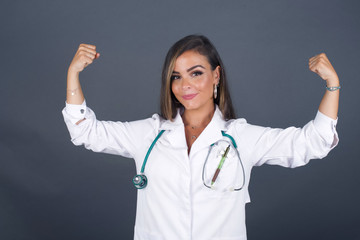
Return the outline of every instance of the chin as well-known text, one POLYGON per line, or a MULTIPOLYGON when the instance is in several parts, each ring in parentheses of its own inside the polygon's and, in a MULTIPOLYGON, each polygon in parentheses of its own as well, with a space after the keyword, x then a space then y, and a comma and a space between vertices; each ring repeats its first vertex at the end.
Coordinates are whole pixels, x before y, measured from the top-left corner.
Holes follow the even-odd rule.
POLYGON ((186 111, 187 110, 194 110, 199 108, 199 106, 195 104, 191 104, 187 103, 188 104, 182 104, 186 111))
POLYGON ((204 99, 194 99, 190 101, 185 101, 181 102, 185 110, 195 110, 200 109, 205 107, 206 108, 210 106, 213 102, 213 99, 206 100, 204 99))
POLYGON ((187 110, 196 110, 201 108, 205 106, 205 104, 193 103, 186 103, 188 104, 183 104, 183 105, 186 111, 187 110))

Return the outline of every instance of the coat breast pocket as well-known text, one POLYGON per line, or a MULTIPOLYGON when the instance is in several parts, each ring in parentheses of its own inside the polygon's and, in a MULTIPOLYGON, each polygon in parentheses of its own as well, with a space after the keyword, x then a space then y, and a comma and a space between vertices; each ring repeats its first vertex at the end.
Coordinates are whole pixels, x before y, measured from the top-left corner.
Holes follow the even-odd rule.
POLYGON ((203 166, 202 175, 203 182, 206 187, 217 192, 234 192, 238 191, 243 188, 245 181, 245 175, 244 167, 239 154, 236 148, 230 143, 226 141, 218 141, 217 143, 213 144, 210 148, 203 166))

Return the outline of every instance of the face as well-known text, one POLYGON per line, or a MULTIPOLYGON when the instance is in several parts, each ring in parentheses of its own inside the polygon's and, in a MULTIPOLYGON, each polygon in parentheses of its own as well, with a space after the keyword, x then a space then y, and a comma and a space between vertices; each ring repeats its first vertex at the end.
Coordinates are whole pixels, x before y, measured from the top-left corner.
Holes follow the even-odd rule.
POLYGON ((208 107, 209 108, 214 107, 213 97, 214 85, 218 83, 220 75, 220 68, 219 66, 212 70, 211 66, 206 57, 194 51, 186 51, 176 59, 173 73, 171 78, 172 80, 172 91, 179 102, 183 105, 186 110, 196 110, 208 107))

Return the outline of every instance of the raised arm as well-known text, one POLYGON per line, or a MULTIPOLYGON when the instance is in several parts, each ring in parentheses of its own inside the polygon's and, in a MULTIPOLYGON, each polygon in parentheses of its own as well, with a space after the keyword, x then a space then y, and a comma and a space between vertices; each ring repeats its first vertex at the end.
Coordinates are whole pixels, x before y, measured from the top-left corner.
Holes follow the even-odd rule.
MULTIPOLYGON (((96 46, 88 44, 80 44, 80 45, 68 69, 67 80, 67 95, 66 102, 69 104, 74 104, 79 105, 84 102, 84 97, 79 79, 79 73, 86 67, 94 61, 92 60, 99 58, 100 54, 96 52, 96 46)), ((85 119, 81 119, 75 124, 78 124, 85 119)))
POLYGON ((333 119, 337 119, 338 110, 339 102, 339 94, 340 90, 339 89, 340 85, 338 76, 329 60, 328 59, 325 53, 321 53, 309 59, 309 69, 314 72, 318 74, 322 79, 326 81, 327 88, 319 106, 319 111, 325 115, 333 119))
POLYGON ((66 101, 70 104, 77 104, 79 105, 83 103, 84 97, 79 79, 79 73, 86 67, 94 61, 92 60, 99 58, 100 54, 96 52, 96 46, 88 44, 80 44, 80 45, 68 69, 67 80, 67 97, 66 101))
MULTIPOLYGON (((101 55, 96 50, 96 46, 88 44, 80 44, 78 49, 68 69, 67 82, 67 94, 66 105, 62 112, 63 116, 71 137, 71 141, 76 145, 84 145, 84 147, 93 151, 119 155, 130 158, 135 158, 137 153, 148 146, 156 136, 161 120, 160 115, 154 114, 152 118, 128 122, 112 121, 101 121, 97 119, 95 113, 86 105, 79 78, 79 73, 101 55)), ((136 166, 141 166, 141 161, 136 166)), ((140 156, 140 161, 142 160, 140 156)))

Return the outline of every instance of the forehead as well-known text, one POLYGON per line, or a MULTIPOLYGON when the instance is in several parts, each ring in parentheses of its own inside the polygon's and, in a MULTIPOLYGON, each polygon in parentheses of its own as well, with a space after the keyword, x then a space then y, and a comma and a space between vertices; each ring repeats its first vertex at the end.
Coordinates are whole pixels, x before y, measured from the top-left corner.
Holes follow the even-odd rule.
POLYGON ((201 65, 206 68, 210 68, 210 65, 207 58, 199 53, 195 51, 189 50, 191 51, 187 51, 180 55, 175 61, 175 65, 174 69, 175 71, 179 70, 179 71, 188 69, 189 68, 196 65, 201 65))

